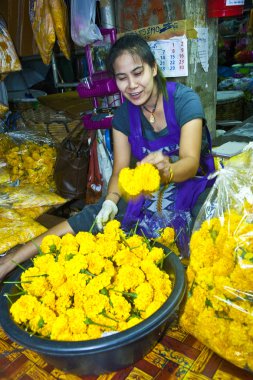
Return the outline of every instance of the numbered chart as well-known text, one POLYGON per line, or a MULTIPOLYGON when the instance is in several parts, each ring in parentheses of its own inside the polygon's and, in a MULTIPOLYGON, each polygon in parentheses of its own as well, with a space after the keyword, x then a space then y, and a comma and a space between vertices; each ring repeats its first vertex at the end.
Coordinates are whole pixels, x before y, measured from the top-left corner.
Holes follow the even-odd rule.
POLYGON ((148 42, 162 71, 165 77, 173 77, 188 76, 188 65, 187 42, 187 38, 183 36, 184 37, 177 37, 166 40, 160 40, 148 42))

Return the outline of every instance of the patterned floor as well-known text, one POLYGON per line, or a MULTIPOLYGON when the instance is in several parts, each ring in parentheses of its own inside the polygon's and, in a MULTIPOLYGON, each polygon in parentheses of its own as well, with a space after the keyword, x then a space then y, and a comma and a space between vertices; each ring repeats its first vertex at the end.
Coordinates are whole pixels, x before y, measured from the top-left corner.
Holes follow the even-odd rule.
POLYGON ((96 377, 92 376, 85 376, 81 377, 74 375, 65 373, 44 362, 42 358, 35 353, 24 349, 11 341, 0 328, 0 380, 53 380, 57 379, 62 380, 126 380, 149 380, 153 379, 160 380, 204 380, 208 379, 219 380, 253 380, 253 375, 236 367, 219 357, 190 335, 175 327, 171 327, 163 338, 148 355, 134 365, 121 371, 96 377))

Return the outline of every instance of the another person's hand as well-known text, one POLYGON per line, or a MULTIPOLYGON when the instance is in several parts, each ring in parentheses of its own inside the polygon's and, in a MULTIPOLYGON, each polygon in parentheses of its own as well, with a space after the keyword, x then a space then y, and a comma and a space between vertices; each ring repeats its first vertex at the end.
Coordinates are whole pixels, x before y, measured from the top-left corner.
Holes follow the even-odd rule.
POLYGON ((96 223, 99 230, 102 230, 104 225, 110 220, 114 219, 114 218, 118 211, 118 208, 114 202, 110 200, 105 200, 102 205, 102 207, 96 218, 96 223))

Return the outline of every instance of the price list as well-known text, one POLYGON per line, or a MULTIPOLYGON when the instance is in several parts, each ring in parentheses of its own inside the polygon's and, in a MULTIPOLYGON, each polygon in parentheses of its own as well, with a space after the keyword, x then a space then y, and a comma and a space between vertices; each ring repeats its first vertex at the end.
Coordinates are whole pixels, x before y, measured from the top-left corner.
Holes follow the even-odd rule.
POLYGON ((148 42, 154 54, 157 62, 163 73, 164 77, 173 77, 188 76, 188 65, 187 42, 187 38, 183 36, 184 37, 177 37, 166 40, 160 40, 148 42))

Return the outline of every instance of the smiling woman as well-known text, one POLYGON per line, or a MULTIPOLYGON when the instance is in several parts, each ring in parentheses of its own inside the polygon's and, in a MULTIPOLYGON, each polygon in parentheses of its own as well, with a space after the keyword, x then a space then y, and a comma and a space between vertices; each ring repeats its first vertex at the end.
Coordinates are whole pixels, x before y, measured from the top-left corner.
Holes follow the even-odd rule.
MULTIPOLYGON (((107 196, 101 198, 98 203, 86 206, 81 211, 47 233, 60 235, 69 232, 89 231, 92 226, 94 234, 101 230, 109 220, 116 219, 120 221, 123 230, 127 232, 136 227, 136 233, 143 234, 149 238, 157 238, 160 230, 166 227, 175 228, 177 245, 182 256, 187 256, 189 252, 189 240, 196 211, 205 200, 207 188, 213 184, 207 177, 214 169, 214 162, 211 153, 211 143, 201 102, 197 94, 191 89, 179 83, 166 81, 147 42, 139 35, 135 33, 128 33, 117 40, 111 47, 108 54, 107 64, 108 70, 116 80, 117 86, 126 100, 117 109, 112 120, 113 148, 113 170, 108 186, 107 196), (122 196, 119 181, 119 175, 122 169, 131 167, 134 161, 137 166, 147 163, 151 164, 158 170, 160 178, 160 185, 158 190, 148 194, 143 193, 136 199, 129 199, 125 200, 122 196)), ((36 254, 36 250, 31 245, 21 248, 12 259, 19 262, 36 254)), ((4 264, 0 270, 0 278, 13 267, 13 263, 4 264)), ((40 244, 41 238, 34 242, 40 244)))
POLYGON ((109 53, 107 63, 108 70, 115 78, 119 89, 127 100, 117 109, 113 122, 114 152, 114 167, 109 190, 118 191, 118 175, 123 168, 130 165, 131 156, 135 157, 137 164, 151 163, 158 169, 161 177, 161 185, 158 192, 147 198, 141 198, 137 201, 129 202, 123 221, 123 227, 127 229, 134 223, 139 222, 139 228, 150 236, 154 235, 158 229, 167 225, 173 225, 177 230, 182 251, 187 252, 188 238, 191 226, 191 212, 200 194, 213 183, 207 180, 207 174, 214 170, 213 160, 205 161, 205 154, 210 152, 211 148, 209 135, 202 106, 199 97, 190 88, 178 83, 166 81, 147 42, 140 35, 133 33, 128 33, 116 41, 109 53), (200 170, 200 163, 204 165, 204 172, 200 170), (158 198, 160 207, 158 208, 158 198))

